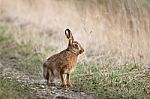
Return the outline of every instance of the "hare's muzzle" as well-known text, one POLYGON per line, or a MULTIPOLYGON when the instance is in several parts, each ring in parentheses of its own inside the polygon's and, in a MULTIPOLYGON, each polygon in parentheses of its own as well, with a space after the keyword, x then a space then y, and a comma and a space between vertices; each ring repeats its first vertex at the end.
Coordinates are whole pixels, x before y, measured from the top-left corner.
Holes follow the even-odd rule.
POLYGON ((79 54, 81 54, 85 51, 84 50, 82 47, 79 52, 79 54))

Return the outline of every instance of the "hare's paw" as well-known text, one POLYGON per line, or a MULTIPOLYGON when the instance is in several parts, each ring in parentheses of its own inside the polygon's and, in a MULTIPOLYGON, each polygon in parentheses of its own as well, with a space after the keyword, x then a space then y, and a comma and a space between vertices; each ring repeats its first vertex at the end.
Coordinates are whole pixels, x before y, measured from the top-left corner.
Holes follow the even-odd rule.
POLYGON ((67 87, 72 87, 73 86, 70 82, 69 84, 68 82, 67 87))
POLYGON ((61 84, 61 87, 66 88, 67 88, 67 85, 65 84, 61 84))

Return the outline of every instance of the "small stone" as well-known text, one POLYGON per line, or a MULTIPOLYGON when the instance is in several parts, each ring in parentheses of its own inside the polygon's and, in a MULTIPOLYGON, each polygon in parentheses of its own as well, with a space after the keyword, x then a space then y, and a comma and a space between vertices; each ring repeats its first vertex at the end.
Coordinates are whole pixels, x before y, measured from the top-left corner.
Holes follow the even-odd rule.
POLYGON ((55 92, 53 91, 50 93, 55 94, 55 92))
POLYGON ((41 88, 45 88, 45 86, 43 85, 41 85, 41 88))
POLYGON ((80 93, 83 95, 86 93, 82 92, 80 93))

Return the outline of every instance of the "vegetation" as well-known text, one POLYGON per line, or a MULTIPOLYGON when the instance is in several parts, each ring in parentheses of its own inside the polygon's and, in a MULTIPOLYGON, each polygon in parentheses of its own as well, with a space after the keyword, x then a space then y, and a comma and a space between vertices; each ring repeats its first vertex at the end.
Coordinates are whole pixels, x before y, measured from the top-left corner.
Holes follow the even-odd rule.
MULTIPOLYGON (((146 86, 150 83, 148 76, 144 75, 144 71, 141 71, 139 66, 134 66, 134 64, 125 65, 114 67, 116 68, 108 67, 101 69, 97 66, 99 65, 89 64, 91 65, 78 65, 76 70, 74 73, 74 82, 77 88, 78 88, 81 90, 87 91, 88 92, 92 92, 98 95, 99 97, 104 98, 110 99, 115 98, 113 99, 127 98, 134 99, 138 98, 142 99, 146 99, 150 98, 150 96, 145 90, 146 86), (141 78, 141 76, 137 76, 141 74, 143 75, 145 79, 141 78)), ((148 71, 147 72, 148 74, 148 71)))
POLYGON ((7 59, 8 63, 10 61, 8 60, 15 59, 17 62, 15 66, 15 68, 20 70, 26 73, 34 74, 38 74, 39 73, 41 68, 40 67, 42 64, 42 62, 40 58, 43 56, 40 57, 40 54, 37 53, 33 51, 32 50, 33 47, 31 43, 23 44, 20 45, 16 43, 16 41, 12 38, 12 34, 8 34, 5 32, 8 32, 6 27, 5 26, 1 26, 0 29, 1 30, 0 33, 0 39, 1 43, 0 41, 1 47, 0 46, 1 55, 1 59, 7 59))
POLYGON ((21 99, 19 98, 28 99, 33 99, 34 96, 33 95, 32 90, 29 90, 31 89, 27 86, 22 86, 22 84, 17 82, 18 81, 6 79, 0 78, 1 79, 0 82, 0 99, 21 99))
MULTIPOLYGON (((93 63, 80 63, 78 64, 76 69, 72 75, 73 77, 73 81, 74 85, 77 89, 91 93, 91 92, 103 98, 150 98, 150 97, 145 90, 145 89, 150 82, 148 76, 148 70, 146 73, 139 65, 135 64, 129 64, 112 67, 108 65, 103 66, 101 69, 97 63, 96 65, 93 61, 93 63), (142 78, 143 76, 144 78, 145 79, 141 78, 140 74, 142 74, 142 78)), ((10 59, 15 59, 18 61, 17 62, 14 68, 15 68, 25 73, 32 75, 36 75, 38 77, 36 78, 41 78, 42 68, 41 70, 42 65, 45 55, 41 53, 40 54, 35 52, 36 51, 32 51, 33 47, 32 43, 30 43, 23 45, 18 45, 9 33, 7 35, 7 31, 5 26, 1 26, 1 30, 0 35, 1 33, 0 39, 1 49, 0 47, 1 55, 1 59, 7 59, 12 60, 10 59)), ((33 95, 30 92, 30 88, 26 87, 25 88, 19 87, 22 85, 17 86, 15 86, 19 84, 15 81, 11 81, 3 79, 1 80, 1 84, 0 86, 4 87, 0 87, 2 92, 1 93, 1 98, 4 99, 5 97, 8 98, 15 94, 14 98, 21 95, 22 96, 29 94, 25 97, 29 98, 33 95), (9 95, 3 94, 7 92, 9 88, 10 93, 9 95), (23 94, 20 93, 25 93, 23 94)))
MULTIPOLYGON (((3 1, 4 4, 1 3, 0 12, 0 59, 0 63, 4 60, 7 64, 5 65, 10 65, 14 64, 12 67, 22 72, 29 75, 33 75, 40 79, 43 79, 42 72, 42 65, 46 58, 57 52, 61 51, 63 49, 67 46, 66 42, 64 38, 62 38, 64 28, 71 27, 75 32, 79 31, 79 33, 74 33, 75 37, 78 38, 80 43, 81 41, 85 49, 85 53, 80 57, 78 64, 72 75, 73 83, 76 89, 97 95, 98 97, 106 99, 121 99, 119 98, 128 99, 128 98, 135 99, 150 99, 150 90, 146 90, 150 88, 150 72, 149 67, 150 51, 148 50, 150 46, 149 34, 150 10, 149 0, 120 0, 116 1, 106 0, 96 0, 83 2, 82 0, 80 2, 72 1, 68 1, 68 3, 66 1, 51 1, 52 5, 52 8, 49 8, 48 1, 46 3, 42 1, 28 0, 31 2, 26 2, 22 0, 18 1, 17 1, 19 5, 14 4, 13 2, 9 5, 8 1, 3 1), (67 3, 72 5, 68 10, 67 3), (71 16, 67 11, 74 12, 71 16), (71 19, 75 19, 74 23, 72 23, 71 19), (80 24, 81 26, 81 30, 78 29, 80 24), (55 7, 57 12, 53 11, 55 7), (29 12, 28 17, 25 15, 29 12), (52 14, 49 14, 49 9, 52 14), (62 19, 63 16, 67 19, 62 19), (63 14, 61 9, 64 10, 63 14), (17 9, 18 5, 20 9, 17 9), (22 10, 24 11, 22 14, 22 10)), ((23 86, 18 82, 14 80, 5 79, 0 76, 0 99, 9 98, 7 99, 25 98, 29 99, 34 97, 34 92, 27 86, 23 86)))

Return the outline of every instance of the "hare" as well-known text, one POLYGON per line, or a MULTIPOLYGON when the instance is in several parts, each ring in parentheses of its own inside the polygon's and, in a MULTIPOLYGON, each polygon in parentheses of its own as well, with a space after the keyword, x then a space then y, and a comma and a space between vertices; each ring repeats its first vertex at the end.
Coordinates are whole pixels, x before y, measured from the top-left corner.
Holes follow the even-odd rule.
POLYGON ((46 62, 43 65, 43 75, 46 80, 47 80, 47 84, 49 85, 53 84, 53 81, 55 77, 60 77, 61 79, 62 84, 60 85, 63 87, 71 87, 72 85, 70 79, 71 79, 70 75, 71 73, 74 69, 77 62, 78 55, 83 53, 84 51, 84 50, 80 44, 76 41, 74 41, 74 38, 70 30, 68 29, 66 29, 65 32, 65 34, 68 40, 68 47, 64 50, 59 53, 52 56, 48 58, 46 62), (66 80, 65 78, 64 76, 66 76, 66 80))

